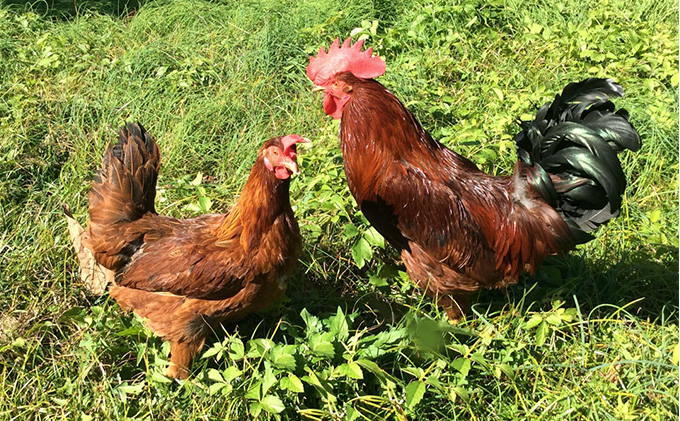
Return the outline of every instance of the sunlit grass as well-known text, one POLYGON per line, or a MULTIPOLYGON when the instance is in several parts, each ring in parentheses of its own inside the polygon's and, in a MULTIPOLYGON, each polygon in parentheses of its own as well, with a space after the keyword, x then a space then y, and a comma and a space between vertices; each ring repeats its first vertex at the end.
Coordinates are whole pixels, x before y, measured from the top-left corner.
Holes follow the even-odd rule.
POLYGON ((248 419, 274 417, 286 419, 490 419, 665 420, 678 415, 678 7, 670 2, 600 2, 588 8, 576 0, 544 5, 525 2, 392 1, 371 3, 312 0, 245 2, 195 0, 138 4, 134 2, 43 2, 29 7, 19 2, 3 2, 0 17, 0 419, 248 419), (615 102, 627 108, 644 141, 641 151, 621 156, 629 183, 621 216, 598 233, 598 238, 564 258, 550 258, 534 277, 526 277, 508 290, 479 292, 467 319, 453 327, 403 275, 396 252, 380 247, 346 188, 337 138, 337 123, 327 117, 304 72, 309 55, 356 28, 389 64, 382 80, 437 138, 493 173, 510 173, 516 159, 511 141, 517 118, 525 118, 569 82, 590 76, 613 77, 624 86, 626 97, 615 102), (314 145, 300 156, 302 173, 292 184, 292 199, 305 239, 305 251, 285 299, 274 308, 218 330, 194 365, 190 382, 174 383, 160 375, 167 362, 167 346, 107 297, 88 297, 81 286, 60 205, 67 202, 84 222, 90 180, 117 128, 128 120, 139 121, 156 137, 163 155, 157 209, 173 216, 194 216, 199 195, 212 199, 212 211, 226 211, 242 187, 258 147, 267 138, 294 132, 311 138, 314 145), (207 176, 200 189, 189 183, 200 173, 207 176), (369 245, 357 254, 359 240, 369 245))

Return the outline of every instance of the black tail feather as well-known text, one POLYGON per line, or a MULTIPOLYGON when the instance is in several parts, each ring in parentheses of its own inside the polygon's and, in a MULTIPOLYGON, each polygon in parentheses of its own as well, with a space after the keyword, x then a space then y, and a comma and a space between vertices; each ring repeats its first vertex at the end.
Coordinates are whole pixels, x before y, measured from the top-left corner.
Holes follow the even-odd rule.
POLYGON ((640 147, 640 136, 628 120, 628 112, 622 109, 615 112, 615 106, 608 98, 624 96, 622 87, 610 79, 599 79, 591 78, 577 83, 570 83, 554 101, 540 108, 533 121, 520 123, 522 131, 515 136, 520 160, 536 169, 525 173, 530 184, 544 199, 558 210, 571 229, 577 242, 586 242, 592 237, 587 233, 593 231, 619 214, 622 195, 627 184, 617 154, 626 149, 636 152, 640 147), (550 181, 546 180, 546 171, 550 181))

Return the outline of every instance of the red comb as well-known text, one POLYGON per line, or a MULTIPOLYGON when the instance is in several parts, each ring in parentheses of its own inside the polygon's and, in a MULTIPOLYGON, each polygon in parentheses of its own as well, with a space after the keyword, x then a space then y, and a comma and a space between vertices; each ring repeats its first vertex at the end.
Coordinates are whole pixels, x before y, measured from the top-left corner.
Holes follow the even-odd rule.
POLYGON ((343 72, 350 72, 355 76, 364 79, 370 79, 378 77, 385 73, 386 66, 384 61, 380 57, 372 55, 372 47, 362 52, 363 40, 359 40, 353 45, 351 45, 351 37, 346 39, 341 48, 339 45, 339 38, 336 38, 327 52, 321 46, 317 57, 310 56, 310 63, 307 68, 307 75, 315 85, 324 85, 333 75, 343 72))
POLYGON ((285 155, 289 155, 291 151, 292 146, 297 143, 310 143, 309 139, 307 139, 295 134, 291 134, 281 138, 281 142, 283 146, 283 152, 285 155))

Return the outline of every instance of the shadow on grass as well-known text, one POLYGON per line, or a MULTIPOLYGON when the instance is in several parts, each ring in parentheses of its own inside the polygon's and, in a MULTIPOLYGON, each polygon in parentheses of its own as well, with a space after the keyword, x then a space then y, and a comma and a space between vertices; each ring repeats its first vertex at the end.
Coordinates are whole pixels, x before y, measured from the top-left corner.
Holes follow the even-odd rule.
POLYGON ((483 313, 500 311, 510 302, 527 309, 537 310, 550 310, 552 301, 559 300, 565 301, 567 307, 575 307, 577 302, 585 318, 591 312, 602 315, 618 312, 622 307, 628 313, 638 318, 645 319, 655 323, 678 322, 679 279, 678 274, 678 248, 670 246, 659 246, 654 254, 647 250, 632 251, 622 256, 620 260, 614 263, 603 261, 593 263, 575 255, 551 258, 545 261, 534 276, 523 276, 518 284, 505 290, 482 291, 476 297, 476 310, 483 313))
MULTIPOLYGON (((565 301, 565 307, 579 307, 585 318, 591 313, 602 316, 619 312, 621 308, 635 317, 662 324, 678 322, 679 281, 678 276, 678 248, 669 246, 659 246, 655 254, 645 250, 624 254, 618 262, 612 263, 605 260, 592 262, 574 254, 547 259, 534 276, 523 276, 518 284, 505 290, 482 290, 473 296, 472 301, 475 312, 485 315, 507 312, 509 307, 526 311, 549 311, 554 300, 565 301)), ((394 289, 359 287, 359 282, 368 285, 368 276, 362 271, 347 274, 347 280, 339 280, 334 284, 308 278, 301 269, 290 282, 287 298, 270 311, 250 315, 238 323, 224 326, 228 333, 238 329, 240 333, 249 336, 257 330, 269 331, 283 315, 285 323, 305 327, 299 312, 304 308, 321 318, 334 314, 339 306, 346 315, 358 311, 353 328, 377 332, 400 323, 413 307, 419 307, 418 313, 432 311, 431 301, 417 290, 413 296, 394 299, 394 289)), ((474 311, 468 311, 468 320, 472 319, 474 311)))
POLYGON ((143 0, 43 0, 34 1, 4 0, 3 5, 10 10, 16 12, 22 12, 31 11, 49 20, 72 19, 82 14, 90 12, 105 14, 120 17, 133 14, 146 2, 143 0))

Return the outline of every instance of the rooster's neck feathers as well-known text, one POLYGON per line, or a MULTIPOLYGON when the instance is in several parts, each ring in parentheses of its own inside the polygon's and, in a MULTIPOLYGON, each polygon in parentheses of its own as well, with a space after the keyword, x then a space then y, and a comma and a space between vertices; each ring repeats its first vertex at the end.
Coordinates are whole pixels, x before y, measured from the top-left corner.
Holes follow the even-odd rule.
POLYGON ((353 174, 353 168, 362 168, 361 173, 357 170, 356 177, 364 177, 367 168, 373 168, 377 175, 380 171, 380 165, 407 165, 412 171, 421 172, 427 178, 438 180, 469 177, 471 174, 484 176, 473 163, 438 142, 424 129, 412 113, 390 91, 377 81, 360 79, 346 73, 341 78, 352 86, 353 95, 343 111, 340 135, 346 170, 353 174))

